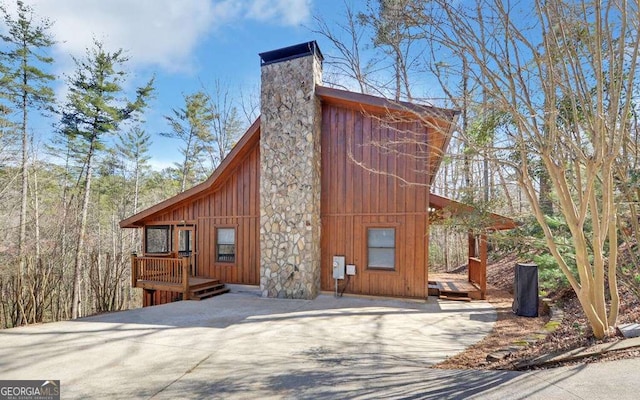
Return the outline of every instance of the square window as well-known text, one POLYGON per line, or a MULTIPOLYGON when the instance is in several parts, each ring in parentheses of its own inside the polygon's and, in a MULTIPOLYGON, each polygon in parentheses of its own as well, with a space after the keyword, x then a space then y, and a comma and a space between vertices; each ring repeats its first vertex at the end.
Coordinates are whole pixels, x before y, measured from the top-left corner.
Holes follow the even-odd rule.
POLYGON ((368 268, 395 270, 395 228, 367 228, 368 259, 368 268))
POLYGON ((171 251, 170 240, 170 234, 171 230, 169 225, 158 225, 156 226, 147 226, 145 229, 145 252, 155 254, 168 253, 171 251))
POLYGON ((234 263, 235 261, 236 246, 235 245, 235 228, 216 228, 216 261, 221 262, 234 263))

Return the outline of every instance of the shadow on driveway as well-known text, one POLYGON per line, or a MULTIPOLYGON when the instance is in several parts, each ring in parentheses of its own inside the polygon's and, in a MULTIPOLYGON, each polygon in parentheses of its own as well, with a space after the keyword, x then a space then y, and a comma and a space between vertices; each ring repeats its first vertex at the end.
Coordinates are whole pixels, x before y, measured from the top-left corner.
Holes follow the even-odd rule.
POLYGON ((203 301, 185 301, 159 306, 100 315, 78 320, 39 325, 0 331, 0 379, 60 379, 64 398, 110 397, 185 398, 459 398, 481 393, 523 375, 509 372, 433 370, 428 367, 480 340, 492 329, 496 311, 485 302, 460 303, 435 301, 419 302, 322 296, 314 300, 292 300, 266 299, 247 293, 232 293, 203 301))

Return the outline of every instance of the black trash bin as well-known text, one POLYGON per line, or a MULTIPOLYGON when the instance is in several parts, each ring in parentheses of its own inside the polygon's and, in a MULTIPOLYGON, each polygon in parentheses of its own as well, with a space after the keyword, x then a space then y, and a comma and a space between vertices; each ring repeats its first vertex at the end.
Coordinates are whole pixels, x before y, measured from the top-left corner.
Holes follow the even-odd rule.
POLYGON ((530 263, 518 263, 515 265, 514 288, 514 298, 512 308, 513 312, 518 316, 533 317, 537 317, 539 304, 538 287, 538 265, 530 263))

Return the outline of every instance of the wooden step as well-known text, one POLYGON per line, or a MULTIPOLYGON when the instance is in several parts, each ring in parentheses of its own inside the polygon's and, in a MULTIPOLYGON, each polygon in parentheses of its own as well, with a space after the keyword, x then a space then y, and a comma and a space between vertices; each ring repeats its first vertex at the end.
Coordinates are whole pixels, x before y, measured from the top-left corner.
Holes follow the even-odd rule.
POLYGON ((478 286, 474 283, 456 279, 445 279, 440 280, 440 279, 428 281, 428 295, 433 296, 437 296, 441 299, 451 300, 468 301, 477 300, 481 299, 481 292, 478 286))
POLYGON ((469 302, 473 300, 470 296, 465 293, 455 292, 441 292, 439 296, 439 298, 444 300, 465 301, 469 302))
POLYGON ((215 283, 193 290, 192 288, 190 295, 190 299, 195 300, 200 300, 212 297, 226 293, 227 293, 231 290, 221 283, 215 283))
POLYGON ((434 281, 429 281, 428 284, 428 296, 439 296, 440 294, 440 285, 438 285, 438 283, 434 281))
POLYGON ((190 288, 191 292, 206 288, 211 287, 209 286, 220 284, 220 282, 218 279, 204 278, 197 277, 194 277, 190 278, 190 288))

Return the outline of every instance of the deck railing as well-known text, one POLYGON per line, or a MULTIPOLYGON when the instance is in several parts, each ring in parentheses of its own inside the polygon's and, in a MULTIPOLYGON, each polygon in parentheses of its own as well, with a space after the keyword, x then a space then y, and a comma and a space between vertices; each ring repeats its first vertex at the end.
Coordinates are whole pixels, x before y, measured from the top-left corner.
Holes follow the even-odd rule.
POLYGON ((137 257, 134 253, 131 257, 132 274, 131 272, 132 282, 132 287, 137 287, 138 280, 158 282, 166 284, 172 284, 181 285, 184 300, 189 298, 189 279, 191 262, 189 257, 172 258, 164 257, 137 257))

